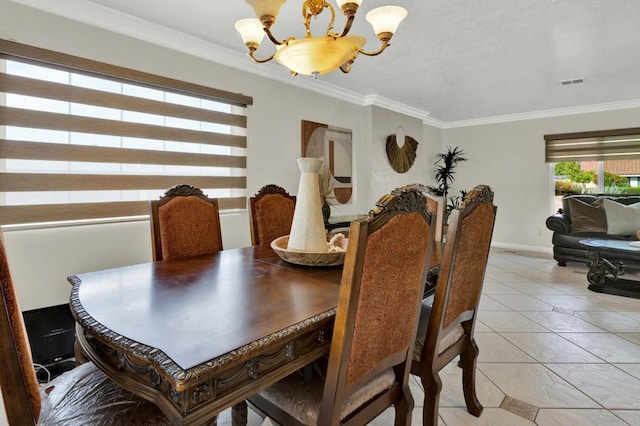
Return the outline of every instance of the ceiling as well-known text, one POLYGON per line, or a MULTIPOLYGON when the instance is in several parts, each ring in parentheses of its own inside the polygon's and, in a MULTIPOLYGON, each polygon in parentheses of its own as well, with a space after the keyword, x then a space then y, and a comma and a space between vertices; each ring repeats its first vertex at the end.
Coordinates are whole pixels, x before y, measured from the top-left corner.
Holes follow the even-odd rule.
MULTIPOLYGON (((187 0, 175 1, 153 0, 13 0, 18 2, 129 35, 205 57, 286 82, 375 104, 387 104, 416 116, 443 124, 486 119, 492 117, 599 107, 610 109, 640 105, 640 0, 394 0, 409 11, 409 16, 401 24, 388 49, 378 57, 359 56, 349 74, 335 72, 321 76, 315 82, 309 77, 289 75, 288 71, 275 62, 261 65, 251 63, 244 46, 233 27, 236 20, 253 16, 252 8, 242 0, 187 0), (559 82, 583 78, 585 83, 564 85, 559 82)), ((284 4, 272 31, 279 38, 304 36, 301 14, 301 1, 290 0, 284 4)), ((366 50, 377 50, 378 42, 364 16, 369 9, 389 3, 384 0, 364 0, 350 33, 367 37, 366 50)), ((311 24, 319 35, 326 25, 326 12, 311 24)), ((274 51, 266 38, 256 55, 265 57, 274 51)), ((343 16, 337 11, 336 28, 341 29, 344 23, 343 16)))

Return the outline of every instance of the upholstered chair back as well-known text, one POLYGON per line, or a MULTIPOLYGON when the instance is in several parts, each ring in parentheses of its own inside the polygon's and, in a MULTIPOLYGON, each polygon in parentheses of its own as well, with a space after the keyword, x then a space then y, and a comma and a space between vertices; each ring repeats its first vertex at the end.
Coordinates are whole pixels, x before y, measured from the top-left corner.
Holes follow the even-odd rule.
POLYGON ((218 203, 216 199, 209 198, 199 189, 190 185, 181 184, 171 188, 158 200, 150 201, 150 207, 153 260, 167 260, 214 253, 223 249, 218 203))
POLYGON ((426 210, 425 198, 419 192, 406 188, 400 188, 379 201, 370 218, 353 222, 350 228, 348 250, 346 256, 323 400, 324 408, 318 423, 322 424, 323 415, 337 419, 345 399, 353 395, 355 391, 385 371, 391 372, 392 383, 395 374, 395 382, 400 389, 407 386, 411 356, 427 268, 428 252, 433 242, 430 228, 431 216, 426 210))
POLYGON ((483 409, 476 396, 475 389, 475 376, 478 348, 473 335, 477 311, 485 274, 496 214, 496 208, 493 203, 493 193, 487 185, 479 185, 467 193, 460 207, 451 212, 446 242, 432 305, 425 301, 422 305, 419 326, 411 372, 420 376, 425 392, 423 419, 423 425, 437 425, 439 396, 442 385, 438 372, 460 354, 460 365, 463 369, 463 391, 468 411, 478 417, 483 409))
POLYGON ((276 238, 289 234, 292 224, 296 201, 296 197, 289 194, 286 190, 279 186, 270 184, 262 187, 254 196, 249 198, 250 206, 250 217, 252 245, 270 244, 276 238))

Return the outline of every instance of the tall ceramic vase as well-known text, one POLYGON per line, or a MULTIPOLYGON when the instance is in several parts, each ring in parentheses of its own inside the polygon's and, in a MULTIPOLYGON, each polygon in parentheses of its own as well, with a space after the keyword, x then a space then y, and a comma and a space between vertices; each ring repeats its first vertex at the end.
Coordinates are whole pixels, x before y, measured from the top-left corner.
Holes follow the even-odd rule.
POLYGON ((301 174, 294 213, 294 215, 287 248, 290 250, 298 250, 318 252, 327 252, 327 243, 322 211, 322 203, 319 188, 319 172, 323 163, 322 160, 315 158, 299 158, 297 161, 301 174))

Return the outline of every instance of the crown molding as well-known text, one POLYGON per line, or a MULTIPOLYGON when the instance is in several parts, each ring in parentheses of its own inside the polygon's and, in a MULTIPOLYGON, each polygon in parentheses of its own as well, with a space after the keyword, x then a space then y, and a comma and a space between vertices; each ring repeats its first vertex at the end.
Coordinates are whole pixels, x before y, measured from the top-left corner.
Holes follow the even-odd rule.
POLYGON ((362 106, 375 106, 383 108, 422 120, 423 122, 429 118, 430 113, 395 101, 387 98, 376 95, 367 95, 363 97, 362 106))
POLYGON ((623 109, 636 108, 640 107, 640 99, 633 99, 631 100, 605 103, 571 107, 544 110, 513 114, 460 121, 442 122, 442 128, 445 129, 474 126, 503 123, 517 121, 557 117, 562 116, 611 111, 623 109))

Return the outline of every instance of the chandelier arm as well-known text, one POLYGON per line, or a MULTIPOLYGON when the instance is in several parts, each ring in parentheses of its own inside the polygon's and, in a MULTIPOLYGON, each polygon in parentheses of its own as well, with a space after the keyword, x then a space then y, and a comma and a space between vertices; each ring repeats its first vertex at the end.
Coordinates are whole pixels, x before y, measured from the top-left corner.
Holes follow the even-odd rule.
POLYGON ((390 44, 388 41, 384 42, 383 40, 382 45, 378 51, 372 52, 365 51, 361 49, 358 50, 358 52, 364 55, 369 56, 376 56, 382 53, 390 44))
POLYGON ((339 36, 342 37, 346 36, 349 32, 350 30, 355 17, 354 15, 348 17, 344 28, 342 34, 339 36))
POLYGON ((249 53, 250 58, 255 62, 258 63, 265 63, 270 61, 274 58, 275 54, 273 54, 268 57, 264 59, 260 59, 256 58, 254 54, 255 50, 250 50, 249 53))
POLYGON ((330 31, 334 28, 333 27, 335 19, 335 10, 332 5, 328 3, 325 1, 323 5, 324 8, 328 8, 330 10, 331 14, 331 19, 328 25, 327 30, 325 35, 329 35, 330 31))
POLYGON ((272 43, 273 43, 278 46, 285 44, 286 44, 287 40, 283 41, 278 41, 280 40, 276 39, 272 33, 269 28, 265 27, 263 29, 266 34, 272 43))

